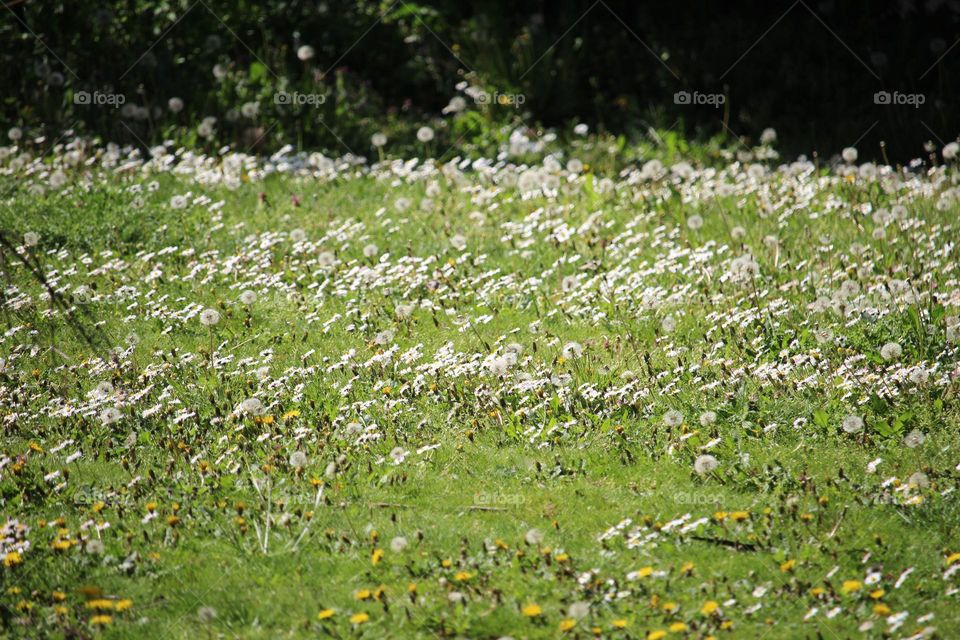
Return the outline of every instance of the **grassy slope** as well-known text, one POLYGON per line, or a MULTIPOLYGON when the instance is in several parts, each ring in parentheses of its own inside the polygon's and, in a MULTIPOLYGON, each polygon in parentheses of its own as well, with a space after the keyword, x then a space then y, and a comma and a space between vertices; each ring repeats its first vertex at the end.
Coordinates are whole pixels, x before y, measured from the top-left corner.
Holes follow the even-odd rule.
MULTIPOLYGON (((577 420, 568 431, 532 439, 517 433, 541 422, 535 415, 511 427, 510 412, 473 404, 475 386, 497 384, 490 379, 436 379, 437 391, 393 390, 404 406, 397 410, 379 408, 378 376, 363 372, 346 401, 332 389, 351 377, 342 372, 309 376, 300 402, 281 400, 270 409, 277 438, 256 443, 262 425, 250 425, 242 437, 208 422, 256 390, 256 381, 208 369, 202 356, 157 378, 201 418, 173 426, 164 412, 153 419, 138 418, 147 401, 113 427, 101 426, 95 415, 72 419, 23 418, 5 427, 5 450, 20 455, 33 440, 48 453, 29 455, 24 472, 2 476, 3 512, 34 527, 34 547, 23 564, 3 571, 5 623, 15 636, 89 629, 81 585, 135 601, 104 633, 115 637, 310 636, 322 629, 339 636, 554 636, 570 602, 593 600, 593 614, 573 631, 585 636, 593 624, 614 637, 636 637, 684 620, 694 636, 713 633, 744 637, 849 637, 864 619, 885 627, 866 591, 843 595, 840 584, 879 566, 890 609, 912 613, 900 635, 921 627, 915 618, 931 611, 942 634, 960 621, 941 577, 945 552, 956 551, 958 513, 951 498, 930 490, 919 508, 893 505, 883 480, 925 469, 939 491, 955 485, 956 410, 949 389, 926 390, 877 409, 876 421, 904 415, 929 436, 921 449, 902 448, 899 435, 856 440, 836 432, 852 400, 839 388, 800 391, 742 376, 726 383, 727 368, 708 364, 700 374, 722 384, 706 393, 687 368, 667 390, 645 372, 644 352, 658 374, 718 356, 707 338, 706 299, 682 305, 675 334, 658 337, 659 313, 640 313, 597 300, 607 319, 576 317, 576 298, 558 292, 562 268, 530 296, 492 296, 489 305, 476 305, 466 279, 491 269, 535 278, 562 256, 577 253, 606 265, 619 261, 591 240, 639 229, 642 237, 633 265, 654 264, 665 243, 698 246, 710 238, 726 244, 730 223, 746 224, 754 248, 768 232, 781 237, 783 264, 813 260, 820 275, 844 272, 840 248, 813 257, 819 234, 831 233, 836 248, 864 239, 859 224, 836 212, 813 221, 797 214, 778 228, 776 218, 757 218, 753 202, 715 201, 701 206, 707 225, 694 235, 682 225, 691 206, 576 196, 571 227, 602 206, 611 226, 558 247, 535 232, 534 255, 526 258, 500 241, 496 223, 523 218, 539 203, 505 202, 480 229, 465 218, 473 208, 462 195, 444 192, 441 213, 393 212, 392 200, 402 193, 418 199, 421 185, 391 187, 368 180, 325 186, 273 177, 264 184, 208 193, 227 200, 220 226, 200 207, 171 212, 165 202, 186 188, 166 179, 141 212, 129 209, 130 195, 113 186, 97 187, 94 194, 32 199, 21 193, 4 211, 4 228, 39 231, 47 248, 65 246, 69 258, 44 257, 45 263, 62 269, 87 251, 100 265, 104 248, 132 262, 131 269, 87 280, 100 292, 139 282, 152 268, 134 260, 135 252, 173 245, 230 255, 249 249, 246 235, 303 228, 313 240, 349 217, 367 226, 347 243, 326 243, 343 259, 362 260, 360 249, 370 240, 392 253, 455 259, 448 236, 466 229, 471 250, 488 254, 485 265, 457 264, 460 302, 444 301, 459 314, 496 316, 476 331, 457 332, 452 316, 417 310, 410 327, 398 326, 400 353, 420 342, 427 357, 449 339, 462 351, 482 353, 515 327, 531 364, 605 386, 629 367, 654 392, 646 405, 592 412, 588 402, 543 405, 543 422, 577 420), (697 537, 741 541, 737 546, 671 535, 641 549, 626 549, 622 536, 601 544, 598 535, 628 516, 636 525, 745 509, 747 522, 708 525, 697 537), (328 419, 347 403, 373 398, 384 437, 366 446, 349 446, 334 436, 328 419), (266 507, 248 481, 262 463, 274 466, 268 475, 294 517, 289 531, 275 523, 268 555, 259 552, 253 522, 264 522, 266 507), (61 554, 49 548, 57 527, 38 528, 37 519, 62 517, 73 538, 89 517, 112 523, 103 535, 112 563, 74 548, 61 554), (659 417, 669 408, 683 409, 690 427, 704 408, 720 412, 718 425, 680 445, 681 430, 663 428, 659 417), (702 480, 690 471, 696 445, 720 435, 720 475, 702 480), (325 486, 323 503, 313 510, 313 479, 342 451, 351 465, 325 486), (307 427, 301 440, 311 462, 301 476, 287 465, 295 426, 307 427), (377 462, 398 444, 410 450, 436 443, 440 447, 397 466, 377 462), (588 344, 586 358, 560 363, 554 337, 588 344), (78 440, 86 456, 68 466, 50 449, 66 438, 78 440), (194 455, 211 462, 222 454, 241 462, 238 476, 224 462, 202 476, 194 455), (42 475, 68 467, 69 485, 56 496, 42 475), (51 615, 51 590, 66 591, 69 611, 61 620, 51 615), (296 550, 289 550, 307 510, 313 511, 312 532, 296 550), (701 614, 704 602, 733 598, 720 617, 701 614), (201 632, 196 610, 211 605, 219 616, 201 632), (626 574, 647 566, 667 572, 630 582, 626 574), (382 586, 380 600, 357 601, 355 592, 382 586), (178 528, 164 526, 174 502, 182 505, 178 528), (393 553, 389 541, 400 534, 410 541, 406 552, 393 553), (140 521, 152 500, 162 516, 147 525, 140 521), (551 310, 565 310, 546 318, 538 335, 525 328, 551 310), (140 557, 128 573, 116 565, 134 550, 140 557), (544 615, 527 620, 519 607, 540 604, 544 615), (598 584, 577 585, 577 575, 595 569, 598 584), (370 621, 354 627, 347 618, 359 610, 370 613, 370 621), (606 603, 602 594, 628 588, 633 595, 606 603), (531 527, 544 533, 540 546, 523 541, 531 527), (329 606, 337 614, 321 628, 316 613, 329 606), (908 566, 915 571, 900 590, 891 586, 908 566), (235 522, 239 501, 245 503, 246 533, 235 522), (866 463, 883 457, 882 473, 868 475, 866 463), (139 442, 131 448, 123 442, 134 424, 139 442), (813 424, 818 409, 827 413, 830 425, 813 424), (507 549, 490 552, 483 545, 499 539, 507 549), (23 600, 34 604, 29 616, 15 607, 23 600), (90 504, 103 497, 105 509, 93 515, 90 504), (454 588, 466 596, 463 604, 449 601, 454 588), (293 408, 302 414, 284 422, 279 415, 293 408), (385 549, 383 561, 371 563, 373 549, 385 549), (799 416, 811 421, 801 430, 790 427, 799 416), (767 435, 755 427, 773 423, 781 426, 767 435), (291 192, 304 199, 297 209, 288 204, 291 192), (408 583, 419 586, 415 603, 407 593, 408 583), (792 572, 779 569, 788 558, 797 561, 792 572), (144 480, 131 490, 125 486, 137 474, 144 480), (801 621, 814 605, 821 615, 801 621), (257 204, 262 189, 271 205, 257 204)), ((273 349, 272 376, 297 365, 308 350, 336 359, 350 347, 368 359, 376 350, 341 324, 324 336, 321 321, 352 306, 368 316, 367 338, 388 325, 403 287, 374 288, 322 303, 319 324, 305 321, 316 305, 262 292, 245 327, 234 275, 215 275, 211 284, 179 279, 190 267, 174 254, 153 288, 184 305, 230 303, 215 337, 237 360, 273 349)), ((39 399, 59 395, 78 398, 109 376, 89 376, 82 361, 91 352, 60 322, 27 311, 39 334, 6 338, 5 354, 22 342, 54 340, 73 366, 50 353, 20 354, 3 383, 37 394, 31 410, 43 414, 39 399)), ((131 329, 142 338, 130 361, 114 374, 115 386, 137 391, 143 369, 164 353, 209 352, 211 337, 195 318, 164 333, 166 323, 107 302, 87 305, 117 345, 131 329)), ((777 356, 775 346, 797 340, 814 349, 802 304, 767 328, 759 322, 732 328, 720 353, 735 363, 777 356)), ((846 348, 875 353, 886 339, 905 339, 912 360, 934 358, 943 347, 924 348, 903 314, 847 329, 846 348)), ((906 235, 876 249, 877 272, 889 265, 919 268, 906 235)), ((765 297, 809 298, 808 290, 774 290, 799 276, 787 268, 770 276, 765 297)), ((954 218, 924 203, 911 210, 930 228, 954 218)), ((841 184, 830 191, 845 199, 883 201, 883 195, 841 184)), ((669 291, 695 277, 667 271, 646 278, 669 291)), ((293 276, 282 260, 285 243, 261 272, 293 276)), ((700 282, 711 294, 724 290, 716 281, 700 282)), ((940 284, 956 276, 948 263, 940 284)))

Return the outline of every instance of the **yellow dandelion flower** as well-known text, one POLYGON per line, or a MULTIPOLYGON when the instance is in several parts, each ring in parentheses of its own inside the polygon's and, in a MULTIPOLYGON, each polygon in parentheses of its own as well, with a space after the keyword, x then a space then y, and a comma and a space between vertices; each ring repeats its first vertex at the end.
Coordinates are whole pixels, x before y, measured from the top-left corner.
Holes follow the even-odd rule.
POLYGON ((719 609, 719 605, 716 601, 710 600, 705 603, 701 608, 701 613, 704 615, 712 615, 716 613, 719 609))
POLYGON ((960 552, 956 552, 949 555, 946 559, 946 565, 950 565, 960 560, 960 552))
POLYGON ((372 595, 371 591, 368 589, 362 589, 355 592, 355 598, 362 601, 370 599, 372 595))
POLYGON ((377 548, 373 551, 371 558, 371 563, 376 566, 382 559, 384 555, 383 549, 377 548))
POLYGON ((525 605, 522 609, 522 613, 525 617, 532 618, 538 617, 542 615, 542 607, 536 604, 532 603, 525 605))
POLYGON ((687 631, 688 629, 687 625, 683 622, 679 621, 671 624, 668 628, 670 632, 674 633, 678 633, 687 631))
POLYGON ((842 585, 842 589, 843 593, 848 594, 853 593, 859 591, 862 587, 862 583, 857 580, 845 580, 842 585))
POLYGON ((453 566, 452 560, 448 559, 444 559, 441 563, 442 568, 449 568, 453 566))
POLYGON ((731 519, 737 522, 747 520, 749 517, 749 513, 746 511, 735 511, 730 514, 731 519))
POLYGON ((99 598, 88 601, 85 606, 89 609, 100 610, 112 610, 114 607, 114 601, 104 598, 99 598))
POLYGON ((636 573, 638 577, 643 578, 649 577, 653 573, 654 569, 650 566, 646 566, 639 569, 636 573))
POLYGON ((4 567, 11 567, 16 566, 22 564, 23 561, 21 553, 17 551, 11 551, 7 552, 4 558, 4 567))
POLYGON ((355 625, 359 625, 364 623, 369 620, 369 615, 364 612, 359 612, 354 614, 350 618, 350 622, 355 625))
POLYGON ((319 620, 325 620, 331 618, 335 615, 335 610, 331 608, 327 608, 320 611, 317 616, 319 620))
POLYGON ((874 613, 880 616, 887 616, 891 614, 891 609, 887 605, 882 603, 877 603, 879 604, 874 605, 873 609, 874 613))
POLYGON ((646 635, 647 640, 661 640, 667 636, 667 632, 663 630, 656 630, 651 632, 646 635))
POLYGON ((116 602, 114 607, 117 612, 122 612, 132 608, 134 603, 131 599, 121 599, 116 602))
POLYGON ((625 629, 629 624, 626 619, 616 619, 611 622, 611 626, 615 629, 625 629))
POLYGON ((571 630, 577 625, 576 620, 570 618, 566 618, 561 621, 559 625, 560 632, 566 632, 571 630))
POLYGON ((473 576, 473 574, 467 571, 458 571, 454 576, 454 580, 460 582, 464 582, 470 580, 473 576))
POLYGON ((795 560, 791 559, 781 563, 780 568, 781 572, 786 573, 792 571, 795 565, 795 560))
POLYGON ((885 590, 881 588, 882 589, 877 589, 869 593, 871 599, 877 600, 881 598, 886 594, 885 590))
POLYGON ((695 566, 693 562, 687 561, 680 567, 680 572, 684 574, 689 574, 693 572, 695 566))
POLYGON ((66 598, 66 593, 61 591, 52 591, 52 597, 53 601, 58 602, 63 602, 66 598))
POLYGON ((94 626, 106 626, 111 624, 113 620, 112 616, 103 614, 91 617, 90 624, 94 626))

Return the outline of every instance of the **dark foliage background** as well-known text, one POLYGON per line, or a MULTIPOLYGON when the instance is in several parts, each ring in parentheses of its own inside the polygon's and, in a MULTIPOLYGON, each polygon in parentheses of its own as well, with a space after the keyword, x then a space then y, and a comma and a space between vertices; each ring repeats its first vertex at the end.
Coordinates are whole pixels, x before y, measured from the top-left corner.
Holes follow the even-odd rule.
POLYGON ((560 0, 529 2, 502 0, 362 1, 137 0, 69 1, 5 0, 0 23, 0 79, 3 123, 54 136, 68 126, 116 141, 152 144, 165 138, 215 146, 226 143, 267 150, 286 142, 368 155, 373 131, 387 132, 393 149, 415 144, 414 130, 426 121, 438 129, 438 143, 485 146, 516 125, 566 126, 578 121, 628 137, 644 135, 650 126, 694 137, 733 136, 755 141, 766 126, 777 128, 782 152, 830 154, 856 143, 863 158, 880 156, 882 140, 891 159, 907 159, 923 153, 922 142, 947 143, 960 133, 957 102, 959 1, 841 2, 837 0, 751 3, 560 0), (464 78, 494 95, 523 96, 523 105, 469 104, 467 111, 444 118, 440 113, 464 78), (124 94, 126 109, 75 103, 78 91, 124 94), (273 97, 280 90, 324 95, 320 106, 276 104, 273 97), (722 106, 675 104, 678 91, 725 95, 722 106), (207 116, 217 117, 215 137, 197 137, 196 124, 207 116), (883 91, 920 104, 875 104, 877 91, 883 91), (315 57, 304 63, 296 54, 303 43, 314 47, 315 57), (175 95, 185 102, 181 113, 170 112, 167 100, 175 95), (240 111, 247 102, 260 103, 254 116, 240 111))

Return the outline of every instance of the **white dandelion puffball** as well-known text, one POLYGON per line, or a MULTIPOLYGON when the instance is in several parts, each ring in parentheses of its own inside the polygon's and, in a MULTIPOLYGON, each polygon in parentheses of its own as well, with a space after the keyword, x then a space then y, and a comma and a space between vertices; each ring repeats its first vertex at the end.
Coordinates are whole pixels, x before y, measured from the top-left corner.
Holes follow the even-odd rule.
POLYGON ((882 347, 880 352, 883 359, 889 361, 896 361, 901 357, 903 349, 897 342, 889 342, 882 347))
POLYGON ((456 234, 450 240, 451 244, 455 249, 459 251, 463 251, 467 246, 467 240, 465 236, 461 234, 456 234))
POLYGON ((336 259, 335 254, 330 251, 322 251, 317 257, 317 262, 320 267, 324 268, 328 268, 334 266, 336 259))
POLYGON ((929 477, 921 471, 917 471, 910 476, 908 480, 908 485, 915 488, 927 489, 930 485, 929 477))
POLYGON ((94 538, 87 541, 85 546, 85 550, 87 554, 92 555, 102 555, 105 550, 105 546, 102 540, 94 538))
POLYGON ((408 542, 406 538, 402 536, 398 536, 391 539, 390 546, 391 550, 395 553, 400 553, 404 551, 408 546, 408 542))
POLYGON ((951 142, 943 147, 942 154, 944 160, 949 161, 955 159, 960 151, 960 145, 956 142, 951 142))
POLYGON ((849 434, 855 434, 861 432, 864 428, 864 420, 858 416, 852 415, 848 415, 842 422, 842 427, 843 431, 849 434))
POLYGON ((665 333, 672 333, 676 329, 677 325, 676 319, 673 316, 669 315, 663 318, 661 322, 661 330, 665 333))
POLYGON ((38 233, 31 231, 24 233, 23 242, 24 246, 29 247, 35 246, 39 243, 40 237, 38 233))
POLYGON ((293 452, 290 456, 289 461, 290 466, 295 469, 298 470, 302 469, 307 466, 308 458, 306 454, 302 451, 298 451, 293 452))
POLYGON ((699 417, 699 421, 702 427, 707 427, 713 424, 717 421, 717 416, 716 412, 712 411, 704 411, 699 417))
POLYGON ((669 427, 676 427, 682 424, 684 420, 684 416, 679 410, 671 410, 664 413, 663 420, 664 424, 669 427))
POLYGON ((507 374, 512 363, 507 357, 498 357, 490 361, 487 366, 491 374, 495 376, 502 376, 507 374))
POLYGON ((297 52, 297 56, 300 61, 305 62, 313 59, 315 55, 315 51, 313 47, 309 45, 303 45, 298 48, 297 52))
POLYGON ((257 294, 251 290, 245 290, 240 294, 239 299, 242 304, 247 305, 251 305, 256 302, 257 298, 257 294))
POLYGON ((108 407, 103 410, 100 415, 100 420, 103 425, 111 425, 119 422, 122 417, 121 411, 114 407, 108 407))
POLYGON ((694 470, 699 475, 703 475, 708 474, 718 468, 719 462, 713 455, 705 454, 697 457, 694 463, 694 470))
POLYGON ((921 446, 926 440, 926 436, 918 430, 913 430, 904 436, 903 441, 904 446, 911 448, 915 448, 921 446))
POLYGON ((849 164, 856 162, 858 155, 857 149, 853 147, 845 147, 842 152, 841 155, 844 161, 849 164))
POLYGON ((217 612, 215 608, 207 606, 200 606, 197 611, 197 616, 200 622, 204 624, 209 624, 217 618, 217 612))
POLYGON ((298 243, 303 242, 307 239, 306 232, 302 229, 298 228, 290 231, 290 238, 293 242, 298 243))
POLYGON ((579 283, 579 278, 575 275, 568 275, 563 278, 561 282, 561 287, 562 291, 566 292, 570 292, 574 290, 578 287, 579 283))
POLYGON ((563 357, 569 360, 581 357, 583 353, 583 346, 576 342, 569 342, 563 347, 562 352, 563 357))
POLYGON ((687 219, 687 225, 689 229, 695 231, 703 227, 704 221, 703 217, 697 214, 694 214, 687 219))
POLYGON ((580 123, 575 126, 573 130, 576 135, 581 136, 586 136, 589 130, 589 126, 584 123, 580 123))
POLYGON ((168 101, 167 107, 171 112, 175 114, 180 112, 185 107, 184 102, 181 98, 177 97, 171 97, 168 101))
POLYGON ((260 415, 263 411, 263 405, 261 400, 255 397, 245 399, 241 402, 240 407, 242 411, 250 415, 260 415))
POLYGON ((574 619, 582 619, 588 616, 590 612, 590 604, 585 601, 579 601, 571 604, 568 609, 568 616, 574 619))
POLYGON ((384 346, 390 343, 393 339, 395 334, 393 330, 388 329, 379 332, 375 335, 373 340, 374 344, 380 346, 384 346))
POLYGON ((9 129, 7 134, 9 139, 13 142, 16 142, 22 139, 23 133, 22 129, 18 127, 13 127, 9 129))
POLYGON ((213 326, 219 323, 220 319, 220 313, 214 309, 206 308, 200 314, 200 322, 205 326, 213 326))
POLYGON ((416 134, 418 140, 423 143, 428 143, 434 139, 435 134, 432 128, 425 126, 419 128, 416 134))
POLYGON ((379 148, 385 146, 388 140, 387 136, 381 132, 375 132, 371 137, 371 144, 375 147, 379 148))
POLYGON ((746 229, 741 226, 736 226, 731 229, 731 235, 732 239, 738 241, 743 239, 746 235, 746 229))
POLYGON ((777 141, 777 133, 775 129, 771 128, 765 128, 761 134, 760 139, 760 143, 763 145, 771 145, 777 141))
POLYGON ((538 545, 542 543, 544 539, 544 535, 543 532, 536 528, 532 528, 526 532, 525 537, 525 541, 530 545, 538 545))
POLYGON ((398 304, 395 310, 395 313, 398 319, 404 320, 409 319, 412 315, 415 309, 414 305, 410 304, 398 304))

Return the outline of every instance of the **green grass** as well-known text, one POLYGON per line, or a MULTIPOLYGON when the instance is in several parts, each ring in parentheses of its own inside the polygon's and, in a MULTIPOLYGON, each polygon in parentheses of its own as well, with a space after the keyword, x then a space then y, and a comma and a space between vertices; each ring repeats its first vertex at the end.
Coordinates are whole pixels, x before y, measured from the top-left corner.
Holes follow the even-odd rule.
POLYGON ((0 503, 4 517, 26 525, 29 548, 6 556, 0 572, 0 626, 11 637, 273 638, 278 637, 658 637, 804 638, 907 637, 929 626, 946 639, 960 623, 954 593, 960 572, 944 577, 958 550, 956 348, 948 335, 957 307, 956 206, 936 206, 946 186, 922 177, 883 188, 879 181, 770 172, 754 182, 733 166, 720 179, 739 183, 731 196, 713 197, 711 177, 628 184, 604 195, 579 178, 566 194, 528 199, 468 173, 460 184, 438 175, 320 180, 277 175, 230 190, 164 174, 155 179, 74 175, 63 192, 30 193, 29 181, 3 177, 0 225, 16 245, 27 231, 40 233, 40 244, 20 253, 36 263, 69 311, 54 305, 17 257, 7 250, 0 404, 3 432, 0 503), (749 253, 760 266, 756 281, 740 285, 726 276, 731 258, 749 253), (524 349, 505 377, 495 376, 481 363, 513 342, 524 349), (810 308, 820 296, 832 296, 846 279, 858 284, 843 313, 810 308), (907 208, 879 239, 865 206, 907 208), (256 419, 233 411, 244 399, 257 396, 266 408, 256 419), (576 602, 589 602, 589 613, 564 633, 560 628, 576 602), (704 446, 721 464, 708 475, 693 471, 704 446), (852 436, 839 427, 847 414, 862 415, 866 428, 852 436), (187 192, 210 201, 173 210, 170 199, 187 192), (904 349, 898 362, 884 362, 880 347, 894 340, 904 349), (432 212, 419 207, 430 180, 440 185, 432 212), (203 327, 195 313, 204 307, 220 311, 216 327, 203 327), (363 440, 345 428, 356 419, 377 437, 363 440), (683 517, 705 523, 687 532, 669 522, 683 517), (409 320, 396 317, 397 305, 418 301, 409 320), (308 456, 304 469, 292 468, 289 456, 298 449, 308 456), (116 406, 121 420, 104 425, 101 410, 116 406), (914 429, 927 438, 914 449, 902 443, 914 429), (576 359, 561 355, 572 340, 584 348, 576 359), (664 424, 670 409, 684 414, 680 427, 664 424), (90 395, 105 380, 114 388, 104 399, 90 395), (337 254, 333 267, 317 263, 322 250, 337 254), (926 380, 909 379, 914 364, 931 372, 926 380), (249 288, 259 297, 248 307, 237 300, 249 288), (898 294, 896 280, 908 281, 917 294, 898 294), (288 236, 303 229, 309 244, 297 246, 288 236), (705 218, 698 231, 685 224, 694 212, 705 218), (715 410, 717 422, 701 427, 699 415, 715 410), (465 252, 451 246, 455 234, 466 236, 465 252), (825 345, 815 339, 821 328, 834 332, 825 345), (403 213, 393 205, 402 196, 413 202, 403 213), (100 537, 104 549, 91 554, 89 540, 100 537), (111 621, 97 626, 97 605, 111 621))

